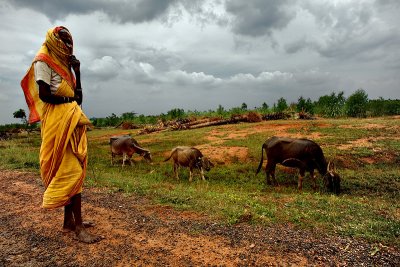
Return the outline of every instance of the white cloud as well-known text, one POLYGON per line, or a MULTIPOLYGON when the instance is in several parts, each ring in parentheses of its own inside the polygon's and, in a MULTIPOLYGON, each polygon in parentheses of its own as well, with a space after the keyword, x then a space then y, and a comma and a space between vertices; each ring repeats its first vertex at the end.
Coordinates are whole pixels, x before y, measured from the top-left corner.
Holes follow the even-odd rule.
POLYGON ((100 59, 96 59, 88 66, 88 70, 92 72, 92 76, 93 75, 99 79, 104 80, 108 80, 117 76, 118 75, 118 71, 121 67, 121 65, 115 60, 110 56, 104 56, 100 59))

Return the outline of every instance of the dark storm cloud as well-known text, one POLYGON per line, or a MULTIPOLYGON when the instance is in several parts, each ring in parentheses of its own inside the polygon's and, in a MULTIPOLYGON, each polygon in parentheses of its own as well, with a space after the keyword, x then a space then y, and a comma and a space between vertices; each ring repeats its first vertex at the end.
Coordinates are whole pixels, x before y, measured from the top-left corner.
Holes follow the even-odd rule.
POLYGON ((400 7, 400 1, 396 0, 378 0, 375 2, 379 5, 386 6, 395 6, 400 7))
POLYGON ((317 22, 319 27, 330 30, 334 30, 335 32, 340 33, 344 35, 349 35, 357 32, 362 29, 367 25, 371 23, 371 19, 374 15, 372 6, 368 2, 355 4, 350 2, 339 5, 332 3, 323 2, 319 3, 311 2, 306 2, 302 4, 302 9, 303 8, 312 14, 317 22))
POLYGON ((303 38, 293 42, 289 43, 284 45, 284 50, 285 48, 286 53, 291 54, 297 53, 298 52, 306 48, 308 48, 311 46, 313 46, 304 38, 303 38))
POLYGON ((265 35, 270 35, 273 30, 285 28, 291 20, 295 17, 295 12, 293 12, 288 8, 287 3, 293 3, 296 1, 276 0, 256 0, 252 1, 232 0, 228 0, 226 3, 226 11, 232 15, 233 15, 233 31, 237 34, 255 37, 265 35))
POLYGON ((67 1, 19 0, 0 0, 0 37, 2 41, 2 52, 0 56, 0 124, 11 121, 13 111, 26 106, 19 83, 43 40, 46 31, 54 22, 69 26, 77 45, 76 54, 82 63, 83 87, 85 91, 85 111, 89 117, 106 117, 112 113, 119 114, 131 110, 145 114, 159 114, 173 108, 195 109, 200 110, 215 109, 220 104, 227 108, 240 105, 244 102, 250 107, 259 106, 263 101, 270 105, 283 96, 288 102, 297 101, 298 96, 317 97, 343 89, 348 96, 356 89, 364 88, 370 97, 399 98, 400 38, 400 0, 247 0, 71 0, 67 1))
POLYGON ((139 22, 150 21, 159 17, 166 13, 170 7, 172 5, 178 1, 174 0, 134 0, 130 1, 116 0, 112 1, 108 0, 70 0, 66 1, 62 0, 53 0, 49 1, 45 0, 37 0, 33 1, 29 0, 10 0, 9 2, 16 7, 23 8, 29 8, 34 10, 47 16, 50 20, 54 21, 65 17, 72 14, 87 14, 99 11, 103 12, 109 16, 113 20, 124 23, 129 22, 137 23, 139 22))
POLYGON ((390 27, 391 23, 391 16, 396 17, 395 10, 399 11, 400 6, 397 1, 382 0, 375 2, 378 6, 392 9, 394 13, 377 9, 369 2, 350 2, 339 5, 332 3, 323 2, 319 3, 311 2, 302 2, 300 6, 303 10, 312 15, 315 21, 320 34, 318 35, 313 32, 312 35, 305 32, 303 37, 297 40, 286 43, 283 47, 287 53, 292 54, 307 49, 315 52, 323 57, 335 59, 363 58, 368 60, 387 57, 387 51, 391 51, 398 42, 400 35, 400 31, 396 28, 390 27))

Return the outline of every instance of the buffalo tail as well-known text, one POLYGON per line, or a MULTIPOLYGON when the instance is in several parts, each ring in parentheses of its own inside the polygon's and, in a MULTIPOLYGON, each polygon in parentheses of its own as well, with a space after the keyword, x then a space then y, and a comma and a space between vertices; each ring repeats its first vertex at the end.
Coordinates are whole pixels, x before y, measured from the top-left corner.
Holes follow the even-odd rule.
POLYGON ((173 149, 170 154, 169 157, 162 161, 164 162, 168 161, 172 156, 175 152, 176 150, 177 149, 173 149))
POLYGON ((265 144, 262 145, 261 153, 261 157, 259 165, 256 172, 256 176, 260 171, 262 166, 263 161, 263 157, 264 147, 265 144))

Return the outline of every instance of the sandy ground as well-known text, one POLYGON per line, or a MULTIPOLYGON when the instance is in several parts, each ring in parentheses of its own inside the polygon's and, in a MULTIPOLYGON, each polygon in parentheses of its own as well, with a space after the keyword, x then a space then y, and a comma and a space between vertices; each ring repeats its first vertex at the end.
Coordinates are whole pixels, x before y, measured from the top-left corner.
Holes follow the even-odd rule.
POLYGON ((120 193, 114 193, 101 189, 85 188, 83 195, 85 219, 96 223, 96 227, 88 229, 90 232, 105 236, 104 240, 95 244, 86 244, 75 241, 73 232, 63 233, 61 229, 63 214, 62 209, 45 210, 40 207, 43 188, 39 177, 35 174, 12 171, 0 171, 0 266, 400 266, 400 249, 349 238, 330 236, 313 231, 297 230, 289 225, 274 227, 252 226, 245 222, 232 226, 225 226, 213 221, 200 214, 176 211, 167 206, 154 205, 145 199, 120 193))

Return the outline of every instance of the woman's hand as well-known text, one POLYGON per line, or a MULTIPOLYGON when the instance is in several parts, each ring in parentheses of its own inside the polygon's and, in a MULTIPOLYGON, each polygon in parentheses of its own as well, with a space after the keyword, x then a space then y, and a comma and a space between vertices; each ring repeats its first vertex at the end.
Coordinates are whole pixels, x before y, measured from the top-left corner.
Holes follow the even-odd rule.
POLYGON ((80 74, 80 61, 73 55, 71 55, 70 58, 70 64, 74 71, 76 75, 80 74))

